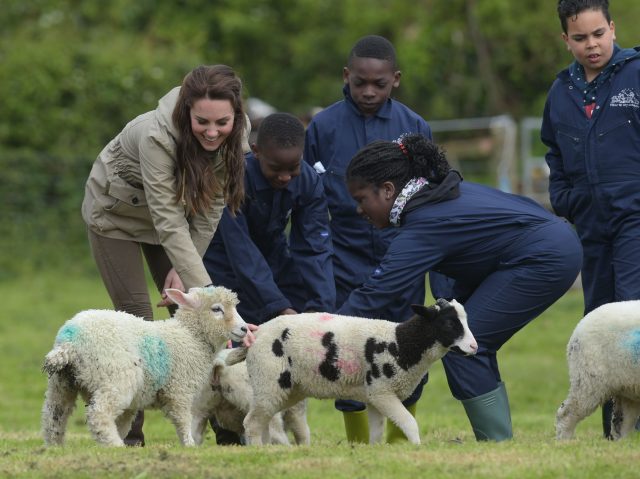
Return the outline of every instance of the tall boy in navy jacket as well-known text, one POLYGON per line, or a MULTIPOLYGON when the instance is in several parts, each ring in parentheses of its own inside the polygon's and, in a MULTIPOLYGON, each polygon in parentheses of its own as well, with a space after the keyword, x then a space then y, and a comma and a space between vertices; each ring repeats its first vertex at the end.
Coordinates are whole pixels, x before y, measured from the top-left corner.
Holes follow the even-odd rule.
MULTIPOLYGON (((321 172, 331 215, 331 231, 335 254, 333 260, 337 295, 336 306, 340 307, 352 290, 362 285, 372 274, 376 274, 390 242, 397 232, 393 229, 377 230, 357 214, 356 205, 345 186, 345 171, 352 157, 363 147, 375 140, 395 140, 404 134, 419 133, 431 139, 431 129, 424 119, 401 103, 391 98, 392 91, 399 86, 401 73, 397 66, 395 48, 386 38, 370 34, 358 40, 353 47, 343 70, 344 99, 333 104, 316 115, 308 126, 305 143, 305 161, 321 172)), ((424 303, 425 293, 424 280, 413 284, 407 284, 404 292, 396 298, 395 303, 375 313, 377 317, 393 321, 404 321, 412 316, 411 303, 424 303)), ((368 424, 362 403, 350 401, 336 401, 336 407, 344 413, 347 436, 350 441, 368 442, 368 424)), ((404 405, 413 407, 420 395, 419 389, 404 405)), ((396 437, 405 437, 400 431, 390 425, 396 437)))
MULTIPOLYGON (((622 50, 615 42, 615 27, 609 13, 607 0, 559 0, 558 12, 567 48, 576 60, 558 75, 549 92, 545 108, 541 136, 543 141, 549 148, 545 158, 550 168, 550 199, 555 212, 573 222, 582 242, 584 254, 582 277, 586 313, 605 303, 640 298, 640 47, 622 50)), ((610 421, 605 407, 603 426, 608 436, 610 421)))
POLYGON ((225 209, 215 235, 204 256, 204 263, 214 283, 235 290, 239 297, 238 311, 249 323, 260 324, 280 314, 294 314, 304 311, 332 311, 335 306, 335 290, 331 257, 333 251, 329 230, 327 204, 321 179, 311 167, 302 161, 304 138, 304 127, 298 119, 287 113, 275 113, 264 119, 260 126, 252 153, 246 155, 245 200, 239 213, 235 218, 225 209), (290 234, 285 230, 290 220, 290 234))

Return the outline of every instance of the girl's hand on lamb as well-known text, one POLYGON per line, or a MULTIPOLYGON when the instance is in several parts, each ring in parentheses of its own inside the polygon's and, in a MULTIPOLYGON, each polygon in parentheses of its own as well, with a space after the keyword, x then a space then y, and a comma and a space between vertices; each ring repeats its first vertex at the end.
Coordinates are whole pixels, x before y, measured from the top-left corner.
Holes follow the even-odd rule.
POLYGON ((291 308, 287 308, 281 311, 280 311, 279 315, 293 315, 298 314, 298 312, 291 308))
POLYGON ((256 339, 254 333, 253 335, 253 331, 257 331, 258 330, 258 326, 253 324, 247 323, 248 330, 244 338, 243 339, 243 346, 248 347, 249 347, 254 344, 256 339))
POLYGON ((165 280, 161 295, 162 299, 157 305, 157 307, 165 307, 173 304, 173 301, 168 297, 165 290, 171 288, 175 289, 179 289, 181 291, 185 291, 184 286, 179 276, 173 267, 168 273, 165 280))

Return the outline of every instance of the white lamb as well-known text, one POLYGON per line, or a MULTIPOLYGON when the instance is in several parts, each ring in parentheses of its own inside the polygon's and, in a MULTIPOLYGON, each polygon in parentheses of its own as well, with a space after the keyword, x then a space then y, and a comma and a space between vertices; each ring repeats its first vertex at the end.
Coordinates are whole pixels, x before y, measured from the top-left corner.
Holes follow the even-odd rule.
MULTIPOLYGON (((227 349, 222 351, 216 356, 213 369, 211 387, 203 389, 202 396, 197 402, 202 412, 196 416, 202 418, 199 422, 194 423, 193 434, 196 443, 201 443, 205 431, 207 427, 207 417, 215 417, 219 425, 223 428, 234 432, 240 436, 244 436, 244 430, 243 421, 250 408, 250 402, 252 393, 245 361, 230 366, 225 363, 227 356, 235 350, 227 349)), ((269 423, 269 435, 271 444, 290 444, 287 431, 292 433, 297 444, 310 444, 310 433, 306 418, 306 401, 301 401, 290 408, 276 414, 269 423)))
MULTIPOLYGON (((237 348, 244 352, 253 393, 251 408, 244 422, 248 444, 262 444, 268 436, 268 424, 274 414, 307 397, 353 399, 366 403, 369 417, 371 443, 380 442, 386 417, 393 421, 414 445, 420 443, 418 426, 414 418, 400 402, 410 395, 427 372, 430 365, 452 349, 468 354, 476 354, 477 344, 467 325, 466 313, 460 303, 438 300, 436 305, 429 307, 413 305, 415 316, 403 323, 318 313, 279 316, 260 326, 254 345, 247 349, 237 348)), ((235 362, 239 354, 228 356, 228 364, 235 362)))
POLYGON ((568 396, 558 409, 556 417, 556 439, 569 439, 573 437, 576 426, 583 419, 587 417, 606 401, 613 398, 614 402, 613 415, 611 431, 613 440, 623 438, 633 430, 640 413, 640 301, 625 301, 606 304, 588 313, 577 325, 568 343, 567 352, 570 386, 568 396))
POLYGON ((43 370, 49 374, 48 387, 42 411, 42 429, 46 444, 63 444, 68 419, 74 409, 78 392, 87 404, 87 424, 94 438, 100 445, 121 446, 137 411, 143 409, 161 409, 172 422, 183 445, 195 445, 191 431, 193 403, 208 384, 216 352, 224 348, 228 340, 241 341, 247 331, 247 326, 235 309, 238 302, 236 293, 221 287, 193 288, 187 294, 171 288, 166 293, 179 307, 173 318, 160 321, 147 321, 126 313, 107 310, 90 310, 81 312, 65 323, 58 332, 53 349, 46 355, 43 370))

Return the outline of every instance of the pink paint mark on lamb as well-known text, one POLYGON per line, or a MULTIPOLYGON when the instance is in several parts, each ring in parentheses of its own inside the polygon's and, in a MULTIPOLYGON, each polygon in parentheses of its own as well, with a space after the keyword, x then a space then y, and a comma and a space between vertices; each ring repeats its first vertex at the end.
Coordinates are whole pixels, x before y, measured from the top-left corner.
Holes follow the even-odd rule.
POLYGON ((310 333, 310 337, 315 338, 322 338, 326 333, 326 331, 318 330, 312 330, 310 333))
POLYGON ((336 363, 336 367, 341 370, 347 375, 351 375, 359 373, 361 369, 359 361, 355 360, 350 360, 338 359, 336 363))
POLYGON ((351 376, 360 374, 362 371, 361 359, 356 350, 349 346, 343 345, 339 356, 336 361, 335 366, 339 369, 346 375, 351 375, 351 376))
POLYGON ((334 319, 334 317, 332 314, 328 313, 323 313, 319 316, 319 320, 322 321, 329 321, 334 319))

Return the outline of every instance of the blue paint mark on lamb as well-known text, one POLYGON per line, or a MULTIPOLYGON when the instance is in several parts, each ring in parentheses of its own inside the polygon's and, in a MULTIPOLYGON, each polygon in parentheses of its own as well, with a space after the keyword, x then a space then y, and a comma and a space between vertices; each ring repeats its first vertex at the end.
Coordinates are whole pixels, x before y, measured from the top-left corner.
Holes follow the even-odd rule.
POLYGON ((77 325, 66 323, 59 331, 55 339, 54 343, 58 344, 66 342, 72 342, 76 340, 79 334, 80 329, 77 325))
POLYGON ((640 329, 636 329, 629 332, 627 337, 623 338, 622 343, 623 347, 630 353, 633 361, 636 364, 640 363, 640 329))
POLYGON ((167 382, 170 376, 171 370, 171 359, 170 352, 165 341, 158 337, 146 335, 141 338, 139 346, 140 353, 143 360, 145 371, 151 377, 153 386, 156 391, 162 388, 167 382))

